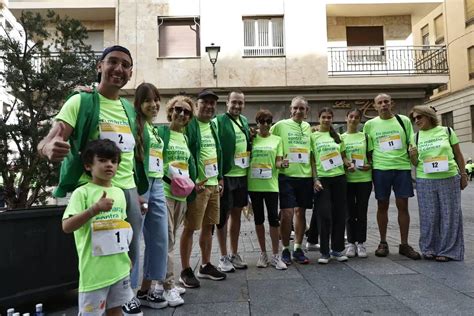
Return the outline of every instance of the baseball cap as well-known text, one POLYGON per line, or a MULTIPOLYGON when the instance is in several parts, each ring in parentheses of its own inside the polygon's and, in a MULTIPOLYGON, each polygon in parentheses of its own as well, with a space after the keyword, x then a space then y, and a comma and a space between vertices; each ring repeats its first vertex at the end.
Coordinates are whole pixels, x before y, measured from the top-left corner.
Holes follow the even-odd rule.
MULTIPOLYGON (((133 67, 133 59, 129 50, 126 48, 122 46, 118 45, 114 45, 114 46, 107 47, 102 53, 101 58, 100 56, 100 61, 103 61, 108 54, 114 51, 119 51, 124 53, 130 57, 131 63, 133 67)), ((99 72, 97 76, 97 82, 99 82, 100 84, 101 78, 101 73, 99 72)))
POLYGON ((197 99, 204 99, 206 97, 211 97, 215 99, 216 100, 220 99, 219 98, 212 90, 208 89, 204 89, 198 94, 197 99))

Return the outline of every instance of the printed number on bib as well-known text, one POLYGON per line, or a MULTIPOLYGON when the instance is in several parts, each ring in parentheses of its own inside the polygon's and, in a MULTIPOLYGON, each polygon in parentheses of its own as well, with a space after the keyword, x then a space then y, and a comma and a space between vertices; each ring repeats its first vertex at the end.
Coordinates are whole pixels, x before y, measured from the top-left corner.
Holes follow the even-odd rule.
POLYGON ((100 123, 100 139, 109 139, 115 142, 116 146, 120 148, 122 152, 129 152, 133 151, 135 144, 135 140, 132 134, 130 127, 125 125, 119 125, 111 123, 106 123, 102 122, 104 123, 100 123))
POLYGON ((309 153, 308 149, 304 148, 298 148, 292 147, 290 148, 289 149, 288 158, 290 163, 309 163, 309 153))
POLYGON ((92 222, 91 228, 92 240, 92 256, 102 256, 125 252, 128 252, 130 243, 132 239, 133 233, 132 229, 129 223, 120 219, 116 219, 112 220, 100 220, 92 222))
POLYGON ((384 151, 388 151, 397 150, 402 148, 401 136, 398 133, 397 135, 393 135, 385 137, 380 138, 379 141, 380 148, 384 151))
POLYGON ((249 166, 249 152, 245 152, 243 153, 235 154, 234 160, 234 164, 239 167, 242 168, 248 168, 249 166))
POLYGON ((341 155, 337 152, 331 152, 323 156, 321 156, 321 163, 323 167, 324 170, 327 171, 331 170, 342 165, 343 163, 341 155))
POLYGON ((351 155, 352 161, 354 164, 356 168, 362 168, 364 165, 364 155, 362 154, 358 154, 352 153, 351 155))
POLYGON ((184 162, 179 162, 175 161, 171 163, 170 164, 169 166, 168 177, 171 179, 176 176, 185 176, 189 177, 189 175, 188 164, 184 162))
POLYGON ((434 173, 447 171, 449 170, 448 161, 448 157, 446 156, 437 156, 439 157, 434 157, 428 158, 423 161, 423 169, 425 173, 434 173))
POLYGON ((268 179, 272 178, 272 168, 271 164, 252 164, 251 173, 251 178, 258 179, 268 179))
POLYGON ((155 149, 150 149, 149 164, 149 171, 151 172, 162 173, 163 171, 163 159, 162 152, 155 149))
POLYGON ((218 175, 218 169, 217 158, 213 158, 215 159, 209 159, 204 161, 205 174, 206 178, 209 178, 214 177, 218 175))

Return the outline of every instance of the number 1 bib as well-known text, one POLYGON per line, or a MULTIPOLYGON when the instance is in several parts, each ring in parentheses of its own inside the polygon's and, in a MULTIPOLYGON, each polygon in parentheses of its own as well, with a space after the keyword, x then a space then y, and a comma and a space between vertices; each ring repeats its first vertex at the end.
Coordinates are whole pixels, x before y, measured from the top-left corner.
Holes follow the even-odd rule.
POLYGON ((304 148, 290 147, 289 149, 288 158, 290 163, 309 163, 309 153, 308 149, 304 148))
POLYGON ((149 171, 158 173, 162 173, 163 171, 163 159, 162 152, 159 151, 155 149, 150 149, 149 164, 149 171))
POLYGON ((115 219, 113 220, 100 220, 92 222, 91 226, 92 254, 94 256, 102 256, 120 253, 124 252, 128 252, 130 243, 133 236, 133 232, 129 223, 120 219, 115 219))
POLYGON ((337 152, 331 152, 323 156, 321 156, 321 163, 323 167, 324 170, 327 171, 331 170, 342 165, 343 163, 341 155, 337 152))
POLYGON ((379 145, 383 152, 384 151, 389 151, 401 149, 402 147, 401 137, 400 134, 395 134, 397 135, 392 135, 385 137, 380 138, 379 141, 379 145))
POLYGON ((244 153, 235 154, 234 159, 234 164, 239 167, 244 169, 249 167, 249 152, 242 152, 244 153))
POLYGON ((271 164, 252 164, 251 173, 251 178, 258 179, 271 179, 272 177, 272 168, 271 164))
POLYGON ((448 157, 446 156, 440 156, 436 157, 432 157, 424 159, 423 164, 423 171, 426 173, 434 173, 447 171, 449 170, 448 161, 448 157))
POLYGON ((110 123, 102 122, 104 123, 100 123, 100 139, 109 139, 115 142, 116 145, 120 148, 122 152, 129 152, 133 151, 135 144, 135 140, 131 131, 130 127, 127 125, 121 125, 110 123))

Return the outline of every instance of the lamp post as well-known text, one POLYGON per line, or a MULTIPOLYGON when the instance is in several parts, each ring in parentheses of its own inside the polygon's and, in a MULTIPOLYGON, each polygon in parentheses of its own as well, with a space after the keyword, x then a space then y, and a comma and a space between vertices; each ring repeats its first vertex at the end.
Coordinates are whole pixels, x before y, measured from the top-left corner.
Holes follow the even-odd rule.
POLYGON ((205 47, 205 51, 208 53, 209 59, 213 67, 213 74, 214 78, 217 78, 216 70, 215 65, 217 61, 218 55, 218 54, 220 51, 220 46, 215 46, 214 43, 211 43, 211 45, 205 47))

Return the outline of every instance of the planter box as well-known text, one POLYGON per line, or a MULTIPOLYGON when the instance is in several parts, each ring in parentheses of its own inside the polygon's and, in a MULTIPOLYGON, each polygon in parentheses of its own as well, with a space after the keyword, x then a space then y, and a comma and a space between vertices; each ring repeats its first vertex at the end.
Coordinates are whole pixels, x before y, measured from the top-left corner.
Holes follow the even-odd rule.
POLYGON ((48 295, 69 289, 78 288, 78 260, 75 247, 73 234, 65 234, 62 230, 61 224, 65 206, 53 206, 11 211, 0 213, 0 307, 14 306, 23 303, 32 299, 43 298, 48 295))

